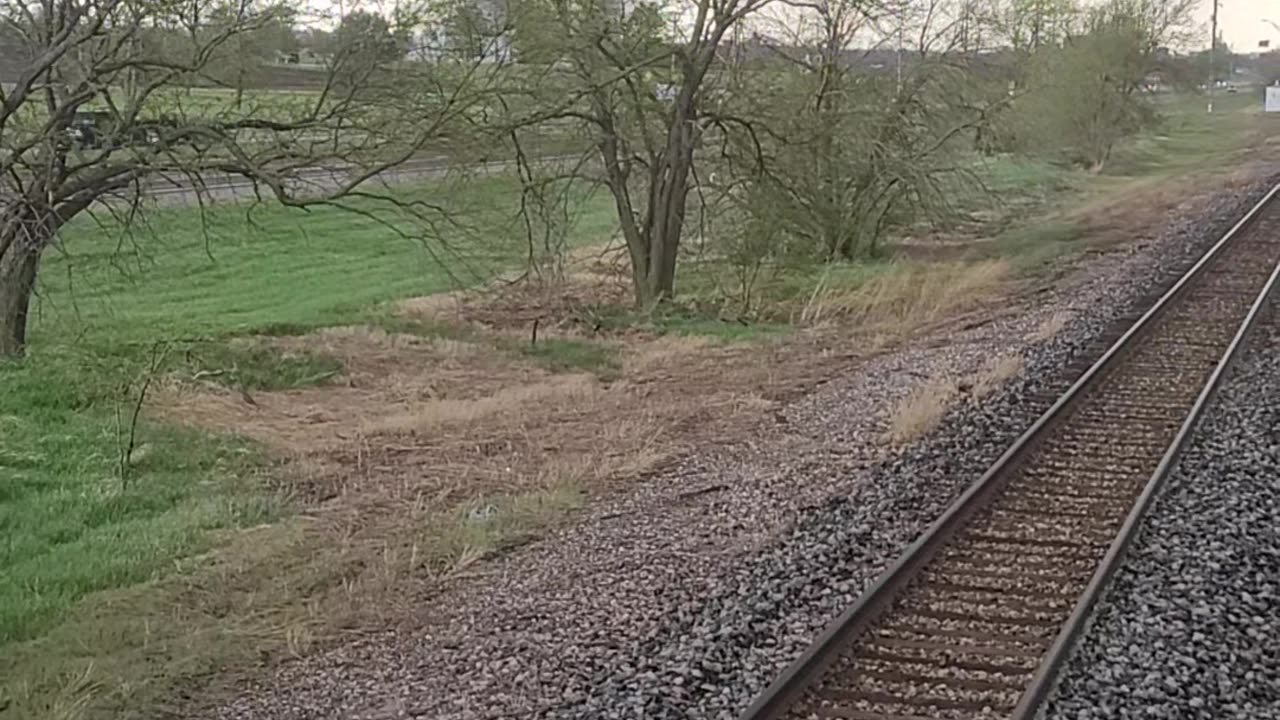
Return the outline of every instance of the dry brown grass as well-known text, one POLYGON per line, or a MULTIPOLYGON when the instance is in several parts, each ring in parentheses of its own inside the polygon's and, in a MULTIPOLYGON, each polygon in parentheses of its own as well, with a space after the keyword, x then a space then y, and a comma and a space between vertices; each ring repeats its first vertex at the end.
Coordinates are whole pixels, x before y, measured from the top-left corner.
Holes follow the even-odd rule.
POLYGON ((412 574, 419 568, 429 576, 438 580, 446 579, 496 551, 524 541, 557 522, 567 513, 583 506, 588 490, 600 475, 607 475, 615 470, 611 467, 590 468, 579 460, 543 468, 532 489, 515 495, 478 496, 426 519, 423 532, 415 538, 407 560, 407 571, 412 574))
POLYGON ((934 378, 914 388, 890 413, 885 440, 892 445, 903 445, 918 438, 936 426, 942 419, 956 400, 966 398, 971 402, 978 402, 1022 371, 1023 363, 1021 356, 1015 354, 1002 357, 966 378, 934 378))
POLYGON ((952 262, 921 264, 906 264, 870 280, 854 290, 817 287, 800 315, 804 324, 814 324, 826 320, 841 320, 855 323, 862 327, 873 328, 895 333, 909 332, 932 324, 970 308, 990 298, 1012 274, 1012 267, 1005 260, 989 260, 972 263, 952 262))
POLYGON ((459 314, 463 303, 463 295, 457 291, 409 298, 400 301, 395 304, 396 311, 404 316, 436 319, 459 314))
POLYGON ((1026 339, 1032 342, 1043 342, 1053 338, 1065 329, 1073 316, 1069 311, 1057 311, 1052 314, 1027 335, 1026 339))
POLYGON ((1021 356, 1016 354, 1003 356, 995 362, 979 371, 971 380, 969 392, 970 398, 975 402, 984 398, 1021 372, 1024 363, 1021 356))
POLYGON ((951 403, 958 394, 956 382, 945 378, 936 378, 913 389, 897 406, 890 415, 886 440, 895 445, 903 445, 919 437, 937 425, 947 412, 951 403))
POLYGON ((87 716, 91 708, 107 691, 99 677, 100 673, 93 662, 88 662, 79 670, 60 673, 58 677, 49 679, 54 688, 46 693, 44 687, 19 686, 18 691, 11 697, 0 696, 0 716, 18 718, 39 718, 43 720, 81 720, 87 716))
POLYGON ((1088 230, 1085 235, 1090 248, 1101 249, 1148 239, 1163 227, 1171 213, 1195 216, 1208 212, 1214 196, 1224 190, 1244 187, 1262 179, 1274 171, 1275 153, 1266 147, 1265 136, 1259 136, 1248 160, 1231 163, 1228 167, 1206 168, 1196 173, 1112 180, 1100 183, 1092 198, 1065 211, 1062 217, 1067 222, 1077 223, 1088 230))
POLYGON ((565 405, 589 400, 602 390, 594 376, 586 374, 573 375, 552 377, 536 384, 502 388, 492 395, 471 399, 441 399, 415 404, 412 409, 369 420, 362 424, 360 430, 364 435, 427 433, 447 425, 457 425, 519 414, 535 404, 552 403, 565 405))
POLYGON ((462 360, 469 359, 486 352, 487 348, 478 343, 443 337, 423 337, 400 333, 389 332, 382 328, 362 325, 323 328, 303 337, 275 339, 278 344, 296 344, 302 349, 314 351, 359 363, 367 362, 371 357, 384 353, 396 354, 407 350, 422 353, 435 360, 462 360))
POLYGON ((707 349, 712 343, 710 339, 704 337, 692 336, 668 335, 638 345, 623 358, 623 373, 632 376, 649 372, 678 362, 707 349))
POLYGON ((503 389, 537 387, 550 377, 546 371, 511 359, 481 343, 392 333, 373 327, 353 326, 322 330, 307 336, 265 339, 283 349, 316 352, 340 359, 344 367, 342 377, 330 385, 277 392, 254 392, 252 405, 238 392, 203 383, 169 383, 155 396, 155 412, 176 422, 246 435, 292 457, 323 457, 361 433, 363 429, 397 418, 409 426, 409 416, 425 406, 443 416, 481 415, 501 407, 503 389), (478 404, 468 408, 468 400, 478 404))

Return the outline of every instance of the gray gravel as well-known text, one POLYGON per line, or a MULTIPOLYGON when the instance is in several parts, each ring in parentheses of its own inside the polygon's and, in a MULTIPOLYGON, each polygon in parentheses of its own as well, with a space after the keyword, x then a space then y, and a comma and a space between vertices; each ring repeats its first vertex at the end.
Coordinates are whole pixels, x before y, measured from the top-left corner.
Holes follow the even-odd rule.
POLYGON ((1069 281, 1049 286, 1038 309, 948 335, 944 344, 919 346, 875 360, 779 412, 781 422, 733 445, 699 452, 625 497, 597 505, 581 522, 545 541, 487 564, 484 573, 432 602, 428 622, 365 638, 289 664, 252 684, 214 715, 219 718, 508 718, 731 718, 836 615, 1074 379, 1121 313, 1142 302, 1156 281, 1185 266, 1266 190, 1261 185, 1218 196, 1207 214, 1179 220, 1111 257, 1090 262, 1069 281), (931 377, 965 377, 998 355, 1018 351, 1024 358, 1025 374, 977 403, 961 403, 927 437, 887 458, 879 447, 886 413, 915 386, 931 377), (1049 341, 1032 340, 1043 321, 1061 313, 1072 319, 1049 341))
MULTIPOLYGON (((809 643, 818 630, 862 592, 897 554, 1007 447, 1073 378, 1061 369, 1093 344, 1113 317, 1107 309, 1126 307, 1151 289, 1140 281, 1118 287, 1109 276, 1075 292, 1095 305, 1052 340, 1026 352, 1024 376, 977 405, 961 405, 927 438, 871 470, 864 482, 804 516, 795 528, 774 545, 742 561, 705 595, 684 600, 661 635, 626 653, 626 659, 603 665, 592 679, 592 692, 548 715, 555 718, 731 718, 809 643)), ((1174 229, 1189 241, 1183 246, 1165 241, 1166 253, 1140 276, 1149 283, 1196 252, 1175 252, 1201 245, 1199 238, 1214 239, 1214 234, 1193 223, 1174 229)))
POLYGON ((1044 713, 1048 720, 1097 720, 1115 718, 1255 719, 1280 717, 1280 327, 1273 315, 1265 334, 1258 338, 1205 416, 1195 438, 1142 527, 1140 535, 1095 613, 1091 628, 1070 661, 1057 694, 1044 713))

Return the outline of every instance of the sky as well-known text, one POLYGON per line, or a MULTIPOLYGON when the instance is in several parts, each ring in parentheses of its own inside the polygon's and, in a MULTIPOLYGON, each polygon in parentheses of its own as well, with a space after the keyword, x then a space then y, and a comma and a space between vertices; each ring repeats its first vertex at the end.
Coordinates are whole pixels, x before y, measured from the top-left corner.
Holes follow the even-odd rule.
MULTIPOLYGON (((1260 40, 1270 40, 1272 49, 1280 48, 1280 31, 1265 22, 1263 18, 1272 20, 1280 25, 1280 0, 1219 0, 1219 25, 1225 40, 1235 52, 1244 53, 1257 51, 1257 45, 1260 40)), ((1204 23, 1206 42, 1208 38, 1207 31, 1211 15, 1213 0, 1201 0, 1196 19, 1204 23)))
MULTIPOLYGON (((1234 52, 1245 53, 1258 51, 1258 41, 1270 39, 1271 49, 1280 49, 1280 30, 1268 24, 1264 19, 1270 19, 1280 25, 1280 0, 1219 0, 1219 25, 1225 40, 1234 52)), ((298 0, 297 4, 327 11, 329 15, 340 16, 344 10, 356 8, 387 11, 397 0, 298 0)), ((1195 16, 1197 23, 1203 26, 1203 36, 1206 47, 1213 0, 1200 0, 1195 16)))

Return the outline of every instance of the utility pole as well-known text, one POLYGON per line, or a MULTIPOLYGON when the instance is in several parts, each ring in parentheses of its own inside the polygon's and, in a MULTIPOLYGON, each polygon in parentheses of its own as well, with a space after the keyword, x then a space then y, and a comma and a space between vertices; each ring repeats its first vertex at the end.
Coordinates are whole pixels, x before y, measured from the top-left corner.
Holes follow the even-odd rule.
POLYGON ((1219 0, 1213 0, 1213 5, 1211 19, 1211 42, 1209 52, 1209 95, 1207 111, 1210 115, 1213 111, 1213 100, 1216 87, 1216 79, 1214 69, 1214 65, 1217 35, 1217 23, 1219 0))
POLYGON ((900 14, 898 21, 896 67, 896 83, 895 98, 901 96, 902 86, 902 68, 904 36, 904 23, 900 14))

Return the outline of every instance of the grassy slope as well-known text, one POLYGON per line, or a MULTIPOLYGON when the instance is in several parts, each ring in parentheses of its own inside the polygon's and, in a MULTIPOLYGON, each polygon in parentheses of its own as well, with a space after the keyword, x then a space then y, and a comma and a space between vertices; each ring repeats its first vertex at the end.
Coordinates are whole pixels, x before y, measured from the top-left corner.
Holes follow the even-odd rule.
MULTIPOLYGON (((272 207, 216 209, 202 221, 192 209, 167 209, 151 214, 146 224, 122 239, 110 224, 100 228, 87 220, 68 230, 66 252, 49 257, 41 274, 45 286, 35 329, 35 353, 57 345, 69 336, 88 337, 111 345, 169 337, 258 331, 272 327, 312 327, 349 321, 373 305, 401 297, 429 294, 475 283, 516 262, 523 252, 510 221, 516 199, 508 183, 492 180, 471 185, 465 231, 451 232, 446 243, 416 240, 417 227, 395 220, 396 231, 375 220, 334 207, 305 212, 272 207)), ((607 205, 597 197, 586 207, 574 230, 579 238, 598 238, 612 227, 607 205)))
MULTIPOLYGON (((1098 175, 1021 157, 995 156, 975 160, 971 168, 981 181, 981 188, 966 184, 955 189, 953 199, 962 213, 971 213, 982 220, 978 227, 959 230, 978 242, 958 258, 966 262, 1002 258, 1017 273, 1039 272, 1058 258, 1084 249, 1087 229, 1074 210, 1085 204, 1190 172, 1231 167, 1247 157, 1249 135, 1265 128, 1271 119, 1259 117, 1261 89, 1218 98, 1215 115, 1206 115, 1202 97, 1161 97, 1157 106, 1164 119, 1159 127, 1118 145, 1105 171, 1098 175)), ((745 285, 740 269, 709 262, 685 262, 681 269, 681 290, 686 296, 718 298, 721 312, 750 315, 759 306, 774 303, 791 309, 810 300, 816 293, 847 294, 887 274, 918 272, 910 260, 919 251, 900 248, 904 257, 895 257, 895 248, 889 247, 883 259, 854 265, 773 267, 763 268, 745 285)), ((682 320, 678 317, 667 325, 677 330, 682 320)))
MULTIPOLYGON (((264 521, 275 513, 274 502, 244 482, 261 463, 249 445, 236 439, 203 435, 143 422, 139 460, 120 480, 116 412, 121 411, 126 427, 153 342, 160 339, 208 337, 335 324, 366 316, 375 305, 394 298, 438 292, 481 279, 516 262, 520 248, 508 241, 462 253, 451 277, 422 245, 358 215, 331 208, 309 214, 263 206, 247 217, 242 209, 217 210, 208 217, 206 236, 194 209, 156 211, 119 253, 114 231, 83 221, 67 231, 65 252, 48 258, 29 358, 0 367, 0 538, 0 645, 41 635, 84 594, 143 581, 179 557, 201 549, 209 529, 264 521)), ((495 238, 512 207, 509 188, 496 181, 473 188, 489 211, 481 218, 495 238)), ((580 237, 597 238, 610 226, 607 206, 593 201, 577 229, 580 237)), ((315 368, 273 368, 270 376, 248 380, 255 387, 291 384, 280 372, 302 375, 315 368)))
POLYGON ((1025 219, 1027 210, 1034 210, 1033 219, 1011 225, 994 237, 994 254, 1011 259, 1020 270, 1035 271, 1059 256, 1083 250, 1088 239, 1078 211, 1099 200, 1105 202, 1131 191, 1177 179, 1189 173, 1228 169, 1238 166, 1251 155, 1250 145, 1257 133, 1270 131, 1275 119, 1261 116, 1261 88, 1219 98, 1212 116, 1206 114, 1203 97, 1160 97, 1156 105, 1163 119, 1159 127, 1118 145, 1103 172, 1097 176, 1036 163, 1018 163, 1005 174, 1004 191, 1016 193, 1030 185, 1037 188, 1029 207, 1018 210, 1025 219))
MULTIPOLYGON (((47 635, 74 608, 94 607, 79 601, 92 593, 133 586, 174 571, 175 561, 208 547, 216 529, 258 523, 277 517, 281 508, 253 479, 264 462, 246 442, 143 423, 140 457, 123 482, 118 471, 117 406, 127 414, 130 395, 120 389, 143 372, 148 345, 156 339, 296 330, 359 319, 384 300, 451 289, 455 281, 423 246, 362 217, 331 209, 310 214, 262 207, 247 216, 242 209, 217 211, 207 219, 207 235, 193 210, 167 210, 151 215, 149 228, 123 240, 109 228, 80 223, 68 232, 66 254, 48 258, 30 359, 0 368, 0 575, 0 675, 6 677, 6 646, 47 635)), ((1037 164, 998 159, 983 166, 993 192, 1021 201, 1020 212, 1040 211, 1071 198, 1133 180, 1228 163, 1238 157, 1243 114, 1226 112, 1207 119, 1186 104, 1166 129, 1119 151, 1108 175, 1098 179, 1037 164)), ((485 208, 486 251, 465 245, 463 281, 477 281, 515 261, 519 248, 500 238, 514 199, 500 181, 485 181, 472 188, 472 206, 485 208)), ((1036 264, 1074 246, 1078 227, 1034 222, 1008 226, 997 240, 995 253, 1036 264)), ((669 330, 734 336, 773 331, 771 326, 750 328, 706 319, 694 313, 669 317, 664 324, 669 330)), ((597 240, 611 232, 613 221, 606 201, 595 199, 575 230, 576 239, 597 240)), ((896 270, 894 263, 821 270, 832 285, 854 287, 896 270)), ((774 277, 762 291, 780 297, 803 298, 814 289, 818 277, 803 273, 774 277)), ((689 267, 682 280, 698 294, 716 290, 706 276, 689 267)), ((565 351, 607 371, 614 360, 574 346, 565 351)), ((266 376, 256 386, 287 385, 288 378, 266 376)), ((297 371, 302 378, 315 369, 308 364, 297 371)))
POLYGON ((1247 158, 1250 152, 1245 140, 1250 133, 1270 131, 1275 119, 1261 114, 1263 87, 1245 89, 1234 95, 1219 95, 1215 100, 1215 111, 1212 116, 1205 114, 1205 98, 1176 96, 1164 100, 1157 106, 1164 119, 1161 127, 1117 148, 1103 175, 1114 178, 1162 178, 1194 170, 1229 166, 1247 158))

